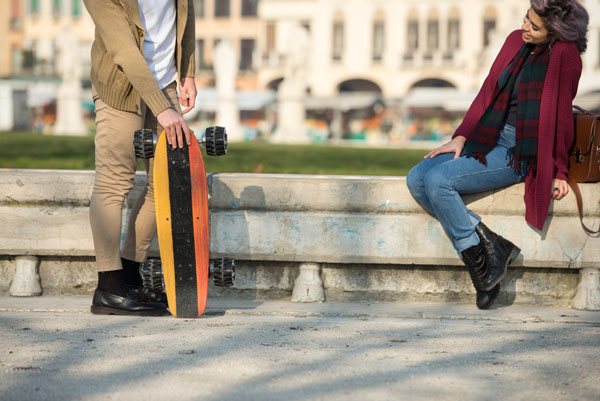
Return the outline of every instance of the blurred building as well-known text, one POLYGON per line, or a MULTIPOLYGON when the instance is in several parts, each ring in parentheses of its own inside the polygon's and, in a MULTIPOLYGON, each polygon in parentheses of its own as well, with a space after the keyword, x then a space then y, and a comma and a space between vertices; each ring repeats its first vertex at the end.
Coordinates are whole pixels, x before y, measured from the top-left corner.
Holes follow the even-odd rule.
POLYGON ((58 75, 56 69, 56 39, 67 25, 77 37, 79 44, 79 51, 85 72, 89 70, 90 62, 90 51, 94 33, 93 22, 85 10, 82 0, 7 0, 2 2, 2 7, 9 8, 8 15, 10 15, 9 35, 11 35, 8 62, 3 62, 1 76, 30 76, 41 77, 58 75))
POLYGON ((21 72, 23 61, 23 56, 22 52, 23 44, 23 6, 21 0, 5 0, 0 3, 0 77, 10 76, 21 72))
MULTIPOLYGON (((501 2, 489 0, 425 0, 417 1, 395 0, 262 0, 259 7, 260 33, 257 48, 259 62, 257 66, 259 88, 275 88, 283 77, 286 57, 294 50, 294 44, 289 42, 289 32, 294 24, 299 23, 309 31, 312 45, 310 74, 310 93, 316 97, 332 97, 344 92, 379 92, 385 98, 404 98, 413 88, 455 88, 461 91, 470 91, 478 89, 507 34, 520 27, 529 4, 526 0, 506 0, 501 2)), ((589 49, 584 56, 585 65, 580 90, 586 92, 600 89, 600 29, 600 7, 597 1, 584 1, 590 15, 589 49)))
MULTIPOLYGON (((213 52, 220 40, 227 38, 233 45, 237 59, 238 106, 247 126, 276 126, 276 92, 293 60, 298 64, 298 25, 308 32, 310 49, 307 63, 301 63, 308 81, 306 104, 309 123, 320 138, 366 136, 373 131, 401 134, 407 132, 414 138, 435 131, 442 137, 451 132, 472 100, 507 34, 520 26, 529 4, 527 0, 353 0, 195 0, 197 81, 199 89, 197 115, 207 121, 213 117, 217 99, 214 89, 213 52)), ((0 0, 0 76, 14 87, 27 88, 29 107, 51 103, 60 80, 57 68, 57 39, 66 26, 77 36, 85 86, 89 89, 90 50, 94 35, 94 25, 81 0, 0 0)), ((584 67, 576 103, 591 109, 600 110, 600 2, 588 0, 584 2, 590 14, 588 51, 583 55, 584 67)), ((86 92, 89 110, 93 107, 86 92)))
POLYGON ((194 0, 194 5, 196 17, 196 59, 198 82, 200 86, 214 86, 214 74, 212 70, 213 58, 213 52, 219 41, 225 38, 229 39, 232 44, 237 55, 239 73, 237 87, 242 90, 252 90, 256 88, 256 76, 253 59, 259 32, 258 7, 259 0, 194 0))

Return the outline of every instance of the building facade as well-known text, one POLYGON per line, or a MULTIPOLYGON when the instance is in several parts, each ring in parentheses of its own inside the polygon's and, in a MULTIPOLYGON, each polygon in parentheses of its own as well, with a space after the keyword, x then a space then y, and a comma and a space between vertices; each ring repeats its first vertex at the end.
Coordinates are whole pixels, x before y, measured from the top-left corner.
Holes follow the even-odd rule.
MULTIPOLYGON (((339 92, 352 91, 379 92, 385 98, 403 98, 414 87, 449 87, 464 91, 478 90, 507 34, 520 27, 529 5, 527 0, 506 0, 502 2, 487 0, 424 0, 418 1, 392 0, 262 0, 259 8, 260 32, 257 49, 258 88, 275 88, 284 75, 286 57, 294 50, 294 44, 289 42, 290 31, 296 23, 308 29, 312 47, 309 71, 309 90, 313 97, 335 97, 339 92)), ((589 46, 584 56, 584 69, 579 92, 600 90, 600 4, 594 0, 583 2, 590 13, 589 46)))
POLYGON ((10 76, 21 73, 23 62, 22 56, 23 40, 23 6, 21 0, 4 0, 0 4, 0 77, 10 76))
POLYGON ((212 62, 214 49, 221 40, 228 39, 231 43, 237 56, 239 73, 238 78, 238 89, 255 89, 256 83, 253 60, 259 31, 258 8, 259 0, 194 0, 194 4, 196 19, 196 61, 199 86, 212 86, 214 82, 214 75, 212 69, 212 62))

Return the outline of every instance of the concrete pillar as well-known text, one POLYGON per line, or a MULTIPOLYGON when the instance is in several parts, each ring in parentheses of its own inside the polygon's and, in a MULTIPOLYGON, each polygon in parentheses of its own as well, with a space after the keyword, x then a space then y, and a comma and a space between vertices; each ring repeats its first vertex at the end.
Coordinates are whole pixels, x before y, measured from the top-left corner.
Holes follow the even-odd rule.
POLYGON ((580 270, 580 277, 576 294, 572 301, 572 307, 576 309, 587 310, 600 310, 600 268, 585 268, 580 270))
POLYGON ((16 271, 9 291, 11 296, 19 296, 21 297, 42 295, 42 290, 40 282, 39 269, 39 258, 35 256, 18 256, 16 259, 16 271))
POLYGON ((299 275, 295 281, 291 301, 294 302, 321 302, 325 301, 325 294, 322 280, 320 276, 321 269, 319 264, 315 263, 302 263, 299 267, 299 275))

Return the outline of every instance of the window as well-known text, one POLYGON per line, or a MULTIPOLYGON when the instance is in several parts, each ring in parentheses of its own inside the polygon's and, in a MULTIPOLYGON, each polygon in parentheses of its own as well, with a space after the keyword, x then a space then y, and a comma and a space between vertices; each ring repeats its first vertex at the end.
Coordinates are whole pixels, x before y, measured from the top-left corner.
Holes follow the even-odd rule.
POLYGON ((215 8, 214 13, 215 17, 228 17, 230 14, 230 1, 228 0, 215 0, 215 8))
POLYGON ((373 31, 373 47, 372 58, 374 62, 381 62, 383 58, 384 46, 384 20, 378 20, 374 22, 373 31))
POLYGON ((240 70, 252 70, 252 63, 255 44, 255 39, 242 39, 241 42, 240 68, 240 70))
POLYGON ((427 25, 427 50, 430 52, 438 49, 439 45, 439 24, 438 19, 434 20, 429 19, 427 25))
POLYGON ((486 47, 490 44, 490 41, 491 35, 495 29, 496 25, 496 21, 492 19, 488 19, 490 20, 484 20, 484 31, 483 42, 483 46, 486 47))
POLYGON ((242 16, 257 16, 258 6, 258 0, 242 0, 242 16))
POLYGON ((332 57, 333 61, 338 61, 338 62, 342 60, 344 43, 344 25, 343 21, 339 20, 334 22, 333 31, 333 38, 332 57))
POLYGON ((448 51, 452 51, 460 49, 460 20, 457 18, 453 18, 448 21, 448 37, 447 35, 448 40, 447 47, 448 51))
POLYGON ((39 16, 40 12, 40 0, 29 0, 28 3, 28 11, 29 15, 34 16, 39 16))
POLYGON ((419 46, 419 25, 418 20, 414 19, 408 20, 407 29, 407 48, 409 52, 417 50, 419 46))
POLYGON ((81 1, 83 0, 72 0, 72 6, 71 13, 73 17, 80 17, 82 13, 82 6, 81 1))
POLYGON ((203 18, 205 15, 205 1, 203 0, 195 0, 195 15, 198 17, 203 18))
POLYGON ((52 14, 54 18, 58 18, 61 16, 62 6, 62 1, 60 0, 52 0, 52 14))
POLYGON ((196 68, 198 70, 202 69, 205 67, 204 46, 204 39, 199 39, 197 40, 196 41, 195 56, 196 68))
POLYGON ((266 26, 266 49, 267 53, 269 53, 275 50, 276 42, 276 24, 272 22, 268 22, 266 26))
POLYGON ((16 30, 20 29, 21 27, 21 17, 20 4, 19 0, 12 0, 11 3, 11 14, 10 25, 11 29, 16 30))
POLYGON ((17 75, 21 74, 23 65, 23 54, 19 46, 14 44, 12 46, 12 70, 13 74, 17 75))
POLYGON ((483 46, 486 47, 490 44, 492 34, 495 30, 496 26, 496 12, 494 8, 490 6, 484 11, 483 34, 483 46))

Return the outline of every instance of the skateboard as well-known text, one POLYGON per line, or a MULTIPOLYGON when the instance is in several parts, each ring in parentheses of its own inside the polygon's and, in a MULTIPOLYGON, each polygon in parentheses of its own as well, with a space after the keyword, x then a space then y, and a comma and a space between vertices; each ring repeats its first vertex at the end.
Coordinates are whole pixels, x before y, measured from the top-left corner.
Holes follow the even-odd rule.
POLYGON ((210 238, 209 223, 208 191, 205 168, 200 145, 202 144, 209 156, 221 156, 227 154, 227 135, 224 127, 208 127, 199 141, 191 131, 191 145, 173 149, 167 142, 164 132, 158 137, 149 129, 137 130, 134 135, 134 150, 137 157, 146 159, 154 157, 153 171, 155 208, 160 255, 160 260, 150 260, 142 263, 141 272, 145 287, 157 292, 165 290, 170 313, 177 317, 188 318, 201 316, 205 311, 208 287, 208 281, 211 275, 216 286, 232 286, 235 275, 234 263, 232 258, 209 259, 209 242, 210 238))

